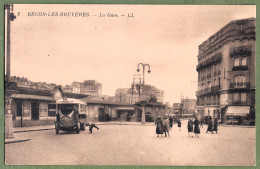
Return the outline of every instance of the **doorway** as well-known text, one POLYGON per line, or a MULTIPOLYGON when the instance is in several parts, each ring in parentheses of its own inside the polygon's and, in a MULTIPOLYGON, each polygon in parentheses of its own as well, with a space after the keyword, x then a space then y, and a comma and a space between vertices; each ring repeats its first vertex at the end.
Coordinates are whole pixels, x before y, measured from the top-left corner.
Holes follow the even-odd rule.
POLYGON ((31 105, 31 116, 32 120, 39 120, 39 103, 35 102, 32 102, 31 105))

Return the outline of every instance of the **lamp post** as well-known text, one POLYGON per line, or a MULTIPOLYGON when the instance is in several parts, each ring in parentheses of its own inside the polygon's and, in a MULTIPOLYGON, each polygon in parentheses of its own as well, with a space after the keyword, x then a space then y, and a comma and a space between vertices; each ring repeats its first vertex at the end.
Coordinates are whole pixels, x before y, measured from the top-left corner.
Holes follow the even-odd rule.
POLYGON ((149 64, 138 63, 137 68, 138 66, 137 72, 140 72, 139 66, 141 65, 143 68, 143 86, 145 83, 145 67, 147 66, 149 68, 147 72, 150 73, 151 73, 150 66, 149 64))
POLYGON ((7 11, 7 15, 6 28, 7 30, 6 35, 6 70, 5 95, 5 138, 13 138, 13 132, 12 115, 12 111, 11 113, 12 107, 12 103, 11 94, 15 92, 14 90, 15 88, 15 84, 11 82, 10 84, 10 25, 11 27, 10 22, 14 20, 16 17, 12 11, 11 13, 10 10, 14 11, 13 10, 13 6, 10 4, 5 4, 5 6, 4 6, 7 11))
MULTIPOLYGON (((149 64, 138 63, 137 68, 137 72, 140 72, 139 66, 142 66, 143 68, 143 84, 142 84, 144 88, 145 80, 145 67, 147 66, 148 67, 148 71, 146 72, 151 73, 150 66, 149 64)), ((146 103, 141 103, 142 109, 142 115, 141 124, 145 124, 145 120, 146 122, 145 117, 145 109, 146 103)))

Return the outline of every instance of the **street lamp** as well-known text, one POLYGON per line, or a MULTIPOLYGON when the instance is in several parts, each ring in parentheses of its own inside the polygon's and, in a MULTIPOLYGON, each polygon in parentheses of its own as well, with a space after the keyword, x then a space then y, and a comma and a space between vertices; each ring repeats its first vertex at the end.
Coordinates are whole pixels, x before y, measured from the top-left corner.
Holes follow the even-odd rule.
MULTIPOLYGON (((137 68, 137 72, 140 72, 139 66, 141 65, 143 68, 143 84, 142 84, 144 88, 145 82, 145 67, 147 66, 148 67, 148 71, 146 72, 151 73, 150 66, 149 64, 138 63, 137 68)), ((145 120, 146 122, 145 117, 145 107, 146 103, 141 103, 142 109, 142 116, 141 123, 144 124, 145 124, 145 120)))
POLYGON ((148 66, 148 68, 149 68, 147 72, 150 73, 151 73, 150 66, 149 64, 138 63, 137 68, 137 72, 140 72, 139 66, 140 64, 143 68, 143 86, 145 83, 145 67, 148 66))

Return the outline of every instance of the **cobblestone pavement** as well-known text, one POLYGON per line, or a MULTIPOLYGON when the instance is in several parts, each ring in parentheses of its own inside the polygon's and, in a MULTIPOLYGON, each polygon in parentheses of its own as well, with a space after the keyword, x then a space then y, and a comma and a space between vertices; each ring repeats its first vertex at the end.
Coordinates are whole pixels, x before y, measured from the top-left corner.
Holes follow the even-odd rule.
POLYGON ((254 165, 255 161, 255 127, 241 127, 235 126, 231 127, 219 126, 219 134, 206 134, 206 125, 201 130, 200 138, 188 137, 186 126, 186 121, 184 121, 180 132, 175 123, 173 128, 170 132, 170 137, 157 137, 155 133, 155 126, 150 124, 146 126, 138 125, 100 125, 100 130, 93 129, 93 135, 86 130, 78 134, 71 132, 62 132, 57 136, 54 130, 45 130, 41 131, 16 133, 16 136, 30 138, 30 141, 10 144, 5 144, 5 158, 6 164, 15 165, 92 165, 145 165, 178 166, 182 165, 193 166, 231 166, 235 165, 240 166, 254 165))

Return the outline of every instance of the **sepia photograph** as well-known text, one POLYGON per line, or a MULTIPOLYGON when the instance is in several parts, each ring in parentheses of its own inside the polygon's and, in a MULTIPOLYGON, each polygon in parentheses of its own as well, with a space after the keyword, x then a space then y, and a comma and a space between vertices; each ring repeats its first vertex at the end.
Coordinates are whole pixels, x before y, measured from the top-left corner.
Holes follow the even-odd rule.
POLYGON ((256 95, 256 5, 174 5, 86 4, 4 4, 5 15, 4 90, 4 120, 5 124, 4 135, 4 165, 42 165, 127 166, 256 166, 256 95))

